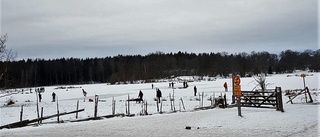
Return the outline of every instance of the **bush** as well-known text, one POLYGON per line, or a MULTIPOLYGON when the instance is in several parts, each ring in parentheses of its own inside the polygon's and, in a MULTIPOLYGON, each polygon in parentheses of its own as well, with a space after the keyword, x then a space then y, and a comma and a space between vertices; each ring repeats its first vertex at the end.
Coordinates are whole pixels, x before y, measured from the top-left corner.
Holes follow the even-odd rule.
POLYGON ((7 102, 6 106, 8 106, 14 104, 15 104, 15 103, 12 97, 11 97, 5 102, 7 102))

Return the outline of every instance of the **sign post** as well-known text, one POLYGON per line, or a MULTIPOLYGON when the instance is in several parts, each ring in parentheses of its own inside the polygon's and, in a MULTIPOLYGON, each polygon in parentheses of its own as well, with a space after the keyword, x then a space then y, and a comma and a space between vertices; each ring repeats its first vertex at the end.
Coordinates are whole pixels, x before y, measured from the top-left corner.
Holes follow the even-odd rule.
MULTIPOLYGON (((303 79, 304 89, 306 89, 305 79, 306 75, 307 74, 302 73, 304 74, 301 74, 301 76, 303 79)), ((306 91, 304 92, 305 94, 305 99, 307 103, 307 98, 306 91)))
POLYGON ((301 74, 301 76, 303 79, 304 88, 306 88, 305 80, 306 74, 301 74))
POLYGON ((242 95, 241 91, 240 78, 239 76, 234 76, 233 82, 234 80, 234 94, 237 98, 238 115, 239 116, 241 116, 242 118, 241 111, 241 107, 240 102, 241 102, 240 100, 242 99, 240 99, 242 95))

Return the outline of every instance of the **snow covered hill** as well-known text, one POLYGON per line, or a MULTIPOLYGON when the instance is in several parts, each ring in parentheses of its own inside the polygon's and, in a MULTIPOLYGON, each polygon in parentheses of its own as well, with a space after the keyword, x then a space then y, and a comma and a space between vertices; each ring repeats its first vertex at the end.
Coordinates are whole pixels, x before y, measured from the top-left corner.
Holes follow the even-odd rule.
MULTIPOLYGON (((307 73, 306 84, 310 89, 314 101, 313 105, 305 103, 305 96, 300 96, 294 100, 294 104, 285 104, 288 99, 283 93, 287 90, 303 89, 303 81, 299 72, 294 74, 284 74, 268 76, 267 79, 268 87, 273 89, 277 86, 282 88, 283 94, 284 113, 272 109, 252 108, 242 108, 242 117, 237 116, 237 108, 228 108, 226 109, 216 108, 208 110, 194 111, 195 108, 200 106, 199 97, 193 95, 193 87, 196 86, 199 92, 204 94, 204 106, 209 106, 211 102, 207 100, 212 96, 217 97, 226 93, 228 104, 231 104, 231 85, 232 80, 229 78, 214 78, 214 81, 199 81, 197 77, 178 77, 181 80, 195 81, 188 83, 189 88, 183 88, 183 83, 175 83, 175 89, 169 88, 169 82, 116 85, 101 84, 81 85, 68 85, 69 88, 56 88, 62 86, 55 86, 45 87, 45 91, 42 95, 42 101, 39 106, 44 108, 44 116, 56 114, 56 102, 51 102, 51 95, 54 91, 58 96, 60 112, 66 112, 75 110, 77 101, 80 100, 80 107, 86 110, 79 113, 79 119, 93 117, 94 111, 94 102, 89 102, 89 98, 93 99, 95 95, 99 95, 98 116, 110 115, 112 110, 112 99, 116 100, 116 113, 126 113, 125 99, 128 100, 128 95, 132 98, 137 98, 140 89, 144 94, 143 98, 148 102, 148 113, 153 115, 143 116, 139 116, 141 109, 141 105, 134 102, 130 102, 130 110, 131 114, 136 114, 136 117, 119 117, 95 121, 79 122, 73 123, 67 121, 77 120, 74 114, 62 116, 61 119, 66 123, 60 124, 56 123, 56 118, 44 120, 42 126, 32 127, 26 127, 14 129, 4 129, 0 130, 1 136, 87 136, 91 135, 96 136, 302 136, 319 136, 319 108, 320 96, 319 77, 320 73, 307 73), (163 111, 166 113, 172 112, 169 100, 169 94, 175 96, 175 106, 178 111, 177 113, 163 114, 159 114, 156 108, 156 104, 154 100, 156 87, 162 91, 163 99, 163 111), (227 82, 228 86, 229 92, 224 91, 223 83, 227 82), (186 110, 181 109, 180 97, 183 100, 186 110), (88 94, 84 101, 82 90, 83 88, 88 94), (190 130, 185 129, 186 126, 191 126, 190 130), (151 84, 155 85, 153 90, 151 84)), ((20 110, 22 104, 24 106, 23 119, 32 119, 37 117, 36 108, 36 95, 32 87, 31 94, 29 89, 25 88, 24 92, 12 92, 17 94, 0 93, 0 99, 1 111, 0 124, 3 125, 19 121, 20 110), (15 105, 5 106, 6 102, 10 98, 15 101, 15 105)), ((252 77, 241 78, 241 89, 251 91, 256 87, 256 83, 252 77)))

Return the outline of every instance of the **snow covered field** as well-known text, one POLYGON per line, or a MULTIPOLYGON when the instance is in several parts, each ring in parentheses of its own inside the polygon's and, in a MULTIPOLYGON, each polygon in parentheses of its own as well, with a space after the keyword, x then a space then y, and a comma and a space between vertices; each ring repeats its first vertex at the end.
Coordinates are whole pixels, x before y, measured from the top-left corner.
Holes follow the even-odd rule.
MULTIPOLYGON (((93 135, 94 136, 319 136, 319 110, 320 94, 319 79, 320 73, 307 73, 306 84, 311 91, 314 103, 309 105, 305 103, 304 95, 299 96, 294 100, 294 104, 286 104, 288 98, 283 94, 287 90, 303 89, 303 82, 299 72, 291 74, 272 75, 267 77, 268 89, 273 89, 277 86, 282 88, 283 95, 284 113, 272 109, 252 108, 242 108, 242 117, 237 116, 237 108, 225 108, 227 109, 216 108, 208 110, 194 111, 194 108, 199 107, 199 102, 193 94, 193 87, 197 86, 198 92, 205 93, 204 100, 204 106, 210 106, 210 101, 206 100, 213 95, 217 97, 222 94, 226 93, 228 104, 231 104, 231 92, 224 92, 223 83, 227 82, 229 91, 231 88, 231 79, 222 78, 218 78, 214 81, 206 81, 188 82, 189 87, 185 89, 177 88, 183 86, 182 82, 175 84, 176 89, 171 89, 168 82, 154 83, 155 88, 159 88, 162 92, 163 97, 168 100, 169 95, 174 93, 176 98, 175 105, 177 111, 182 110, 183 112, 172 113, 171 106, 169 101, 163 101, 163 114, 158 113, 154 99, 156 91, 151 88, 151 83, 137 84, 113 85, 102 84, 80 85, 70 85, 77 88, 61 89, 55 89, 60 86, 45 87, 45 91, 42 95, 43 98, 39 105, 44 108, 44 116, 56 114, 56 102, 51 102, 52 92, 57 94, 59 101, 59 107, 60 113, 76 110, 76 104, 78 99, 80 101, 79 108, 84 108, 85 111, 79 113, 79 119, 93 117, 94 113, 94 102, 88 102, 89 97, 93 99, 95 95, 99 95, 98 116, 110 115, 112 110, 112 98, 116 99, 116 113, 126 113, 125 101, 130 95, 130 98, 137 98, 140 89, 144 94, 144 98, 148 103, 148 113, 153 115, 143 116, 139 116, 141 109, 141 105, 134 102, 130 102, 130 113, 137 115, 134 117, 119 117, 101 120, 82 122, 68 122, 76 119, 74 114, 66 115, 59 118, 66 123, 60 124, 56 123, 57 118, 46 119, 41 126, 33 127, 32 126, 13 129, 4 129, 0 130, 1 136, 85 136, 93 135), (187 110, 183 110, 178 101, 181 97, 187 110), (88 94, 84 103, 82 89, 86 90, 88 94), (185 126, 190 126, 192 130, 186 130, 185 126)), ((9 95, 6 93, 0 93, 1 120, 0 124, 3 125, 19 121, 21 105, 24 105, 23 119, 32 119, 37 118, 36 109, 36 95, 33 88, 32 93, 27 89, 22 93, 9 95), (14 100, 16 104, 9 106, 3 106, 10 98, 14 100)), ((241 78, 241 89, 251 91, 257 84, 251 76, 247 78, 241 78)), ((180 77, 183 79, 192 79, 192 77, 180 77)))

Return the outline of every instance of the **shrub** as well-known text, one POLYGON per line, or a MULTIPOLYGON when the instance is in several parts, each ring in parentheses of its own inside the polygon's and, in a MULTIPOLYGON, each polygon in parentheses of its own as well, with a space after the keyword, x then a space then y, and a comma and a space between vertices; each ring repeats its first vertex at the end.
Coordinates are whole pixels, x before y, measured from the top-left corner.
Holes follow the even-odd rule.
POLYGON ((6 102, 7 102, 6 106, 8 106, 14 104, 15 104, 14 100, 11 96, 6 102))

